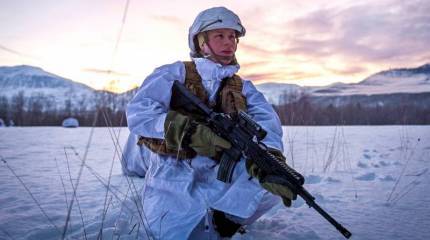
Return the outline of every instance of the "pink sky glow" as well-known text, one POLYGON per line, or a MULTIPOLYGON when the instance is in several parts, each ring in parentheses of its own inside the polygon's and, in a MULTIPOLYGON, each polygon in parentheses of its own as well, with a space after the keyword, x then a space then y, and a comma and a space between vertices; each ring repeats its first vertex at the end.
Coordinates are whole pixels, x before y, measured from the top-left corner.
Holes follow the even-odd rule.
POLYGON ((121 92, 140 85, 145 78, 156 67, 179 60, 189 60, 187 37, 188 29, 196 15, 204 9, 215 6, 226 6, 238 14, 247 30, 246 36, 240 40, 237 57, 241 66, 240 75, 257 83, 270 82, 280 82, 304 85, 325 85, 337 82, 358 82, 373 73, 391 68, 404 67, 414 67, 430 62, 430 1, 410 0, 351 1, 341 0, 323 1, 315 0, 293 1, 282 0, 206 1, 172 1, 162 0, 152 1, 130 0, 120 41, 115 53, 115 48, 127 0, 57 1, 51 0, 25 1, 21 0, 3 0, 0 12, 0 66, 25 65, 39 66, 47 71, 88 85, 97 89, 108 89, 121 92))

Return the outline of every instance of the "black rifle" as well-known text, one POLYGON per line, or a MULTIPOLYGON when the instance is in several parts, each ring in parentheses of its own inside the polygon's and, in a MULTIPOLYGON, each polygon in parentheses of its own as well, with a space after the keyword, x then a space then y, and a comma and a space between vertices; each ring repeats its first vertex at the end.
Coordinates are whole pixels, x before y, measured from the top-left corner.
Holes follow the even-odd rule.
POLYGON ((293 192, 303 198, 309 207, 313 208, 319 213, 347 238, 350 238, 351 233, 334 219, 317 204, 314 197, 303 187, 304 181, 304 177, 288 165, 271 154, 268 150, 267 146, 260 141, 266 136, 266 131, 248 116, 245 112, 241 111, 236 115, 230 115, 216 112, 208 107, 197 97, 178 81, 175 81, 172 88, 172 99, 176 100, 171 102, 171 108, 183 108, 189 112, 198 114, 203 116, 208 126, 219 136, 229 141, 232 145, 231 149, 225 150, 221 158, 218 172, 217 179, 230 184, 235 165, 242 157, 251 159, 267 176, 276 176, 278 183, 285 185, 293 192))

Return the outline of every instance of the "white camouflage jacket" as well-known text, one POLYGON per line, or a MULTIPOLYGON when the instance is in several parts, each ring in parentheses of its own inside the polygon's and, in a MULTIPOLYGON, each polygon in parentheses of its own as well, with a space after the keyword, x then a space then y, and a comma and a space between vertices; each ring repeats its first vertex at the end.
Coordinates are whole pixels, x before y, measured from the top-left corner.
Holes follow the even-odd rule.
MULTIPOLYGON (((279 202, 279 198, 274 196, 263 189, 255 179, 250 180, 245 168, 244 158, 235 167, 232 184, 227 184, 217 180, 216 176, 218 168, 213 160, 203 156, 198 156, 190 161, 180 161, 170 156, 162 156, 150 151, 144 146, 138 147, 136 143, 139 135, 147 137, 163 139, 165 118, 168 111, 171 97, 171 88, 174 80, 185 81, 185 70, 183 62, 176 62, 158 68, 146 78, 138 92, 127 107, 127 121, 131 133, 124 151, 123 171, 127 174, 145 176, 145 184, 142 194, 143 210, 153 238, 160 239, 187 239, 193 230, 204 218, 210 209, 217 209, 241 219, 241 224, 250 224, 272 207, 279 202), (261 206, 263 201, 265 206, 261 206)), ((250 81, 245 80, 243 86, 243 94, 247 100, 248 114, 265 129, 268 133, 263 142, 270 147, 283 151, 281 123, 272 107, 250 81)), ((203 58, 194 58, 198 72, 208 93, 210 101, 214 101, 216 92, 223 78, 230 77, 240 69, 238 65, 223 66, 203 58)))

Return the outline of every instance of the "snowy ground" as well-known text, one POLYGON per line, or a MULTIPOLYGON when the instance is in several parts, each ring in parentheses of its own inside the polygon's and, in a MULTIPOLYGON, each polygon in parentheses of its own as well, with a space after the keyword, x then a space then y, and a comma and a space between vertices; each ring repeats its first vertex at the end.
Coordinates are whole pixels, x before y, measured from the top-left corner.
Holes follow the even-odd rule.
MULTIPOLYGON (((41 127, 37 128, 0 128, 0 235, 0 239, 60 239, 63 232, 67 214, 80 171, 81 161, 86 155, 86 161, 81 173, 66 235, 68 239, 96 239, 103 228, 102 239, 135 239, 137 231, 144 231, 139 219, 145 219, 136 210, 137 198, 143 179, 124 177, 121 173, 120 163, 115 153, 116 138, 110 128, 95 128, 87 155, 85 154, 91 128, 66 129, 62 128, 41 127)), ((305 188, 316 197, 318 204, 352 232, 354 239, 430 239, 430 126, 384 126, 378 127, 359 126, 355 127, 284 127, 285 152, 291 165, 306 176, 305 188)), ((249 233, 234 239, 342 239, 341 235, 316 212, 299 199, 288 209, 278 205, 253 225, 248 227, 249 233)), ((115 129, 115 135, 119 133, 119 147, 123 144, 128 133, 127 128, 115 129)))

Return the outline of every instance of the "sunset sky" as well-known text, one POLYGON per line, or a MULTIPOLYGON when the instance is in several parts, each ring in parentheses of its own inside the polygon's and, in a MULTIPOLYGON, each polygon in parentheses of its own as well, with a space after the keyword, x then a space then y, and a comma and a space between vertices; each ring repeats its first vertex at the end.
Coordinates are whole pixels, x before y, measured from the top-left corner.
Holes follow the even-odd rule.
POLYGON ((187 39, 188 29, 197 14, 204 9, 215 6, 225 6, 238 13, 247 31, 246 36, 240 40, 237 57, 241 66, 240 75, 257 83, 268 82, 280 82, 304 85, 325 85, 336 82, 358 82, 373 73, 391 68, 404 67, 414 67, 430 62, 430 1, 402 0, 363 1, 329 0, 302 0, 294 1, 280 0, 206 1, 130 0, 125 18, 126 0, 39 0, 35 1, 15 0, 0 0, 0 66, 29 65, 40 67, 47 71, 72 80, 84 83, 97 89, 108 89, 121 92, 140 85, 144 79, 155 67, 179 60, 190 60, 187 39), (123 32, 119 34, 124 19, 123 32), (115 46, 120 35, 119 45, 115 46))

